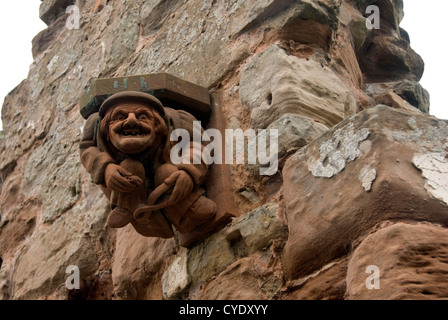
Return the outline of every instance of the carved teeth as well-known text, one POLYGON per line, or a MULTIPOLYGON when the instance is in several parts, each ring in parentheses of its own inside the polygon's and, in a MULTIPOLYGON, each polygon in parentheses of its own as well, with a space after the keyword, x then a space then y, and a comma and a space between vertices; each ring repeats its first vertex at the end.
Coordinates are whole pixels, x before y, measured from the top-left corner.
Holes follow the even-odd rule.
POLYGON ((138 136, 143 135, 143 133, 139 131, 122 131, 122 135, 127 136, 138 136))

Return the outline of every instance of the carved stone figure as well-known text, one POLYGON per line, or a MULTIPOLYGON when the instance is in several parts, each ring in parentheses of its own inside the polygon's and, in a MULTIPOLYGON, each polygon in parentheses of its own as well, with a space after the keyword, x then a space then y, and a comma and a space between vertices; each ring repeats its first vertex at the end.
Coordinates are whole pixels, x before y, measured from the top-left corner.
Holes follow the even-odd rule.
POLYGON ((201 161, 193 162, 194 157, 201 157, 202 145, 194 147, 194 142, 190 140, 190 160, 175 166, 170 160, 170 150, 178 142, 171 142, 169 138, 172 131, 176 129, 186 129, 192 138, 194 116, 184 111, 164 107, 160 101, 152 95, 141 92, 128 91, 115 94, 103 102, 98 113, 94 113, 87 119, 80 144, 81 162, 90 174, 94 183, 99 184, 110 201, 111 210, 106 223, 113 228, 121 228, 131 223, 137 232, 145 236, 168 238, 174 236, 172 225, 182 234, 190 232, 212 220, 216 213, 216 203, 204 196, 205 191, 202 187, 209 167, 201 161))

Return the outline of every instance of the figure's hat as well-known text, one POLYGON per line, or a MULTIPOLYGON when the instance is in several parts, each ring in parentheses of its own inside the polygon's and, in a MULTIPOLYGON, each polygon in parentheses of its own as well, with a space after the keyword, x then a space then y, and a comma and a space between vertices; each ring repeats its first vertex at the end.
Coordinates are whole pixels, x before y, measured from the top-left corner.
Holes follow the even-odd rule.
POLYGON ((139 102, 152 108, 156 110, 164 118, 165 114, 164 108, 160 100, 154 96, 150 94, 142 92, 134 91, 124 91, 115 94, 106 99, 101 105, 99 109, 99 114, 102 119, 104 117, 111 107, 115 106, 120 103, 125 102, 139 102))

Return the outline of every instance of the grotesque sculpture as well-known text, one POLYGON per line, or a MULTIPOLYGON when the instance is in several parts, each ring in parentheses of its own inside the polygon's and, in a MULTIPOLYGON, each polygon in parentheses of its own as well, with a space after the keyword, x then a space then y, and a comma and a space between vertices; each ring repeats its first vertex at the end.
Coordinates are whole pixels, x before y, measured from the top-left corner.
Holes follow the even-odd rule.
POLYGON ((111 210, 106 223, 113 228, 121 228, 131 223, 137 232, 145 236, 168 238, 174 236, 172 225, 181 233, 187 233, 200 227, 213 219, 216 213, 216 204, 204 196, 205 190, 201 188, 209 167, 201 161, 193 161, 193 158, 201 157, 202 146, 195 146, 193 141, 189 142, 191 160, 175 165, 170 160, 170 150, 178 142, 171 142, 169 138, 172 131, 176 129, 186 129, 192 138, 194 116, 184 111, 164 107, 160 101, 152 95, 141 92, 128 91, 115 94, 108 98, 100 107, 99 112, 91 115, 86 122, 80 144, 81 162, 90 174, 94 183, 99 184, 110 201, 111 210))

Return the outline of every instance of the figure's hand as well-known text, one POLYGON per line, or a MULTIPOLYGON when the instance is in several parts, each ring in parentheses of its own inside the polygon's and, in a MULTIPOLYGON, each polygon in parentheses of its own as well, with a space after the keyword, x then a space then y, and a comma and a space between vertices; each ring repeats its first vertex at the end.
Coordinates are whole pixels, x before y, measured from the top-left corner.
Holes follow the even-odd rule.
POLYGON ((114 191, 120 192, 127 193, 134 191, 139 184, 140 186, 143 182, 139 177, 134 175, 125 169, 118 165, 110 163, 112 164, 108 164, 105 170, 105 183, 108 188, 114 191))
POLYGON ((165 184, 170 185, 174 185, 174 188, 169 199, 167 203, 170 205, 172 205, 184 199, 192 192, 194 185, 193 180, 188 173, 182 170, 179 170, 170 175, 164 182, 165 184))

